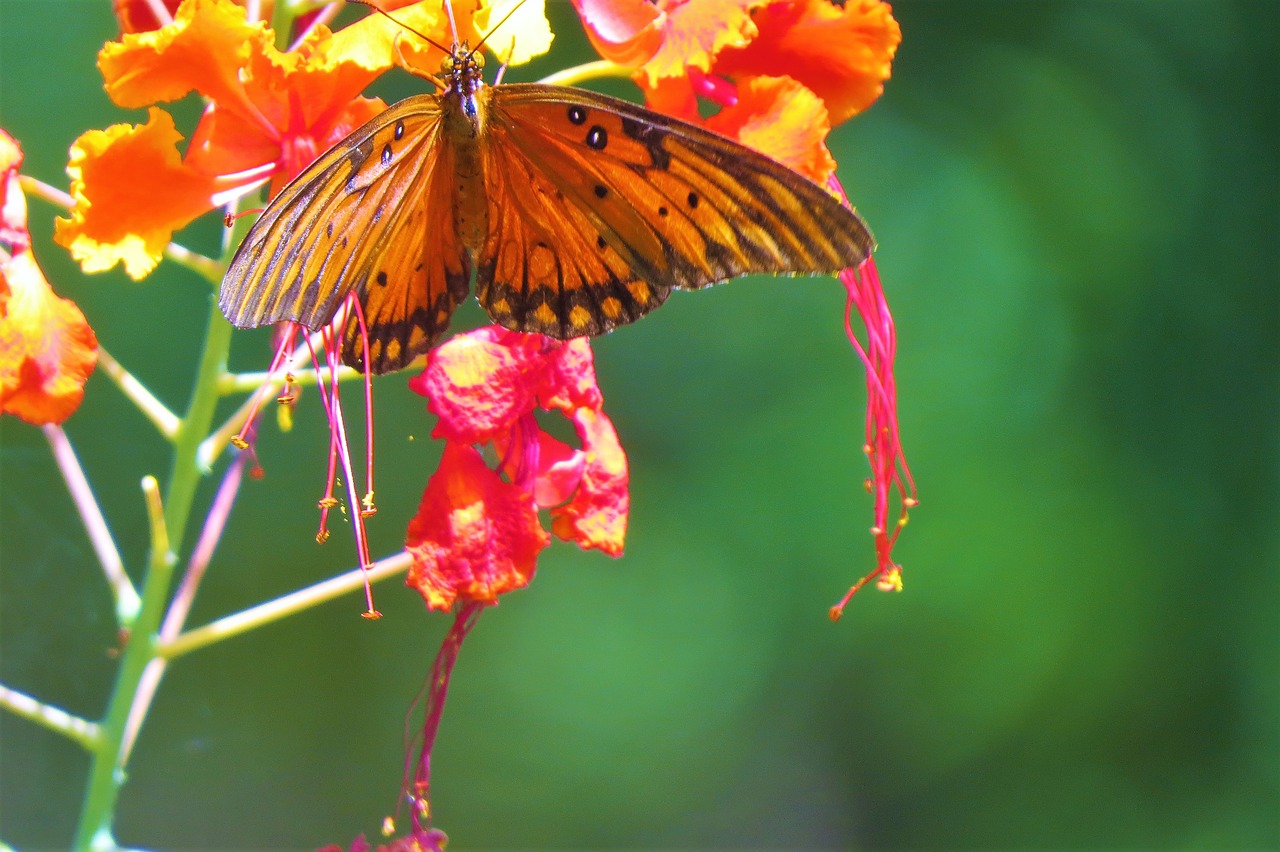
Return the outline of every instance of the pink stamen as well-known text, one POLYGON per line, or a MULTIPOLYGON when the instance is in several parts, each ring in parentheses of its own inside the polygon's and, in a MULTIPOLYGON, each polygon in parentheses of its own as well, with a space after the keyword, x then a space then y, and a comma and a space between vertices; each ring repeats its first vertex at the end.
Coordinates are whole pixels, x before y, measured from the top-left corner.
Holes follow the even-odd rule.
MULTIPOLYGON (((371 505, 371 491, 362 502, 357 496, 341 404, 339 370, 341 366, 341 344, 335 329, 346 325, 354 299, 349 297, 334 322, 321 329, 321 338, 330 380, 327 389, 321 375, 316 351, 311 350, 312 360, 316 367, 317 383, 330 428, 330 445, 326 495, 319 501, 321 523, 316 540, 322 543, 329 537, 327 522, 329 510, 340 503, 332 494, 339 463, 344 473, 358 562, 366 571, 372 563, 364 520, 367 515, 361 507, 367 503, 371 505)), ((373 619, 382 617, 373 604, 371 585, 366 578, 365 589, 367 608, 363 616, 373 619)), ((366 396, 366 403, 371 404, 371 396, 366 396)))
MULTIPOLYGON (((289 353, 294 348, 298 327, 295 323, 286 322, 267 371, 268 383, 286 361, 289 353)), ((248 445, 249 441, 246 437, 254 425, 262 404, 265 400, 265 395, 259 393, 255 398, 245 422, 233 440, 234 445, 243 449, 242 444, 248 445)))
POLYGON ((722 107, 728 107, 737 106, 738 98, 736 87, 731 81, 723 77, 710 75, 695 67, 688 67, 688 76, 693 90, 696 95, 711 101, 722 107))
MULTIPOLYGON (((865 367, 868 397, 863 450, 867 457, 873 474, 866 480, 867 491, 873 495, 874 507, 872 533, 874 537, 877 561, 877 568, 853 584, 844 596, 830 611, 831 620, 838 620, 846 604, 859 589, 875 577, 881 590, 901 590, 901 565, 892 560, 892 550, 901 531, 908 521, 909 510, 918 504, 916 486, 901 445, 897 412, 896 384, 893 371, 896 354, 896 331, 874 260, 869 256, 858 268, 845 270, 839 275, 848 292, 844 320, 847 337, 865 367), (852 327, 852 315, 855 307, 867 330, 867 347, 862 347, 852 327), (896 523, 889 530, 889 506, 896 489, 900 510, 896 523)), ((832 176, 828 184, 848 204, 838 180, 832 176)))
POLYGON ((354 309, 360 332, 363 356, 363 362, 366 366, 363 375, 366 415, 366 493, 361 502, 361 513, 365 518, 374 515, 377 511, 374 501, 374 469, 373 464, 374 430, 371 376, 368 366, 370 362, 368 332, 360 301, 350 294, 348 298, 349 303, 354 309))
MULTIPOLYGON (((336 432, 333 428, 332 419, 330 413, 332 409, 329 394, 322 377, 322 373, 317 355, 312 343, 311 337, 307 335, 306 342, 311 357, 322 407, 330 421, 330 443, 324 495, 318 502, 320 513, 319 527, 316 536, 316 542, 324 544, 330 536, 328 525, 329 510, 337 506, 339 502, 333 493, 336 476, 337 457, 338 453, 336 432)), ((322 331, 322 336, 328 333, 326 329, 322 331)))

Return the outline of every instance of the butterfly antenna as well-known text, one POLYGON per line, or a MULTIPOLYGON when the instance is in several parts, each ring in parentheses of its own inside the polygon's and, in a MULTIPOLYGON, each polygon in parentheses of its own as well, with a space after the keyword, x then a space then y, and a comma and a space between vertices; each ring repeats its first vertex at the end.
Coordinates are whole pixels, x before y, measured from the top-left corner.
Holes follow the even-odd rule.
MULTIPOLYGON (((404 30, 417 36, 432 46, 448 54, 452 52, 450 48, 441 44, 425 34, 400 21, 378 6, 370 0, 347 0, 347 2, 365 6, 382 15, 404 30)), ((450 23, 453 23, 451 6, 446 5, 449 10, 450 23)), ((456 37, 456 27, 454 27, 455 39, 456 37)))
MULTIPOLYGON (((500 27, 508 21, 523 4, 524 0, 519 0, 515 4, 500 21, 489 30, 489 31, 471 51, 471 54, 475 54, 500 27)), ((514 48, 514 38, 513 40, 513 50, 514 48)))

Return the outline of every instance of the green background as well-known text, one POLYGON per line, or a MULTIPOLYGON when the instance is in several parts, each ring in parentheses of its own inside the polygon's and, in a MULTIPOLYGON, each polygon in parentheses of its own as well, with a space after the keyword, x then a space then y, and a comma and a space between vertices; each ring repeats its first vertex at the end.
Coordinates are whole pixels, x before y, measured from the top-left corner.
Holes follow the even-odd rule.
MULTIPOLYGON (((874 567, 861 440, 863 380, 839 328, 844 294, 829 280, 760 279, 678 296, 652 317, 597 342, 599 381, 631 461, 633 510, 626 557, 617 561, 558 542, 543 556, 535 583, 484 616, 462 651, 434 761, 435 812, 455 847, 1280 847, 1280 654, 1277 491, 1280 6, 1273 2, 903 2, 894 5, 905 36, 885 98, 831 138, 845 186, 880 240, 877 258, 898 324, 902 431, 922 500, 900 542, 905 593, 861 592, 837 626, 825 614, 851 580, 874 567)), ((168 674, 136 750, 118 811, 117 839, 141 847, 306 848, 376 832, 400 784, 403 720, 449 621, 393 581, 376 588, 382 622, 364 622, 357 594, 183 659, 168 674)), ((101 576, 39 430, 7 417, 0 424, 0 681, 91 719, 101 713, 113 676, 114 625, 101 576)), ((268 475, 246 485, 189 622, 192 627, 342 571, 354 558, 344 528, 322 549, 312 541, 327 438, 314 393, 306 393, 291 435, 266 426, 259 449, 268 475)), ((0 0, 0 123, 25 145, 28 173, 65 188, 66 148, 82 130, 143 118, 109 104, 94 66, 95 50, 115 33, 108 3, 0 0)), ((55 287, 80 303, 108 349, 173 408, 184 406, 210 295, 203 283, 170 265, 140 284, 117 272, 85 279, 50 242, 51 208, 31 201, 38 255, 55 287)), ((167 473, 168 458, 148 425, 100 375, 68 428, 130 566, 143 562, 147 533, 138 479, 167 473)), ((80 803, 87 763, 75 745, 0 713, 0 838, 23 848, 66 846, 80 803)), ((392 553, 439 454, 422 401, 394 376, 376 383, 380 514, 371 522, 376 555, 392 553)), ((559 41, 549 61, 509 75, 524 80, 588 57, 568 4, 552 8, 559 41)), ((264 366, 267 336, 248 332, 235 341, 233 367, 264 366)), ((182 235, 188 246, 215 253, 221 225, 212 216, 182 235)), ((377 91, 389 99, 422 90, 422 83, 394 74, 377 91)), ((176 110, 189 132, 197 105, 176 110)), ((472 305, 454 327, 481 323, 472 305)))

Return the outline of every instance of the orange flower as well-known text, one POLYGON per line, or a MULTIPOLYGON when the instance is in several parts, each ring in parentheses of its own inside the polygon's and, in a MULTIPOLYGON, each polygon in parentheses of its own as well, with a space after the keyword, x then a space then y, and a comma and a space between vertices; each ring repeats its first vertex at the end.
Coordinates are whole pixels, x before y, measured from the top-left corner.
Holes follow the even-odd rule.
POLYGON ((901 40, 901 32, 888 4, 877 0, 850 0, 840 7, 824 0, 798 0, 794 2, 773 2, 753 11, 752 18, 759 29, 758 36, 745 46, 729 46, 717 56, 711 72, 734 78, 762 75, 790 76, 822 98, 835 126, 869 107, 883 92, 884 83, 890 76, 892 59, 901 40))
POLYGON ((699 123, 698 97, 708 98, 723 109, 707 126, 731 135, 817 181, 825 181, 836 167, 824 145, 830 128, 869 106, 881 93, 901 36, 889 6, 879 0, 851 0, 842 7, 822 0, 574 0, 591 40, 606 59, 636 69, 634 76, 651 109, 699 123))
POLYGON ((0 410, 35 424, 62 423, 79 407, 84 395, 83 386, 97 361, 97 338, 74 302, 55 295, 35 260, 27 227, 25 198, 18 182, 18 170, 24 157, 16 141, 0 129, 0 177, 3 193, 3 207, 0 213, 0 410))
MULTIPOLYGON (((262 23, 247 21, 245 10, 230 0, 183 0, 172 23, 153 31, 124 34, 120 41, 107 44, 97 58, 110 97, 123 107, 137 108, 179 99, 195 90, 209 101, 184 155, 177 150, 180 136, 169 114, 152 106, 145 125, 122 124, 82 135, 73 146, 68 168, 75 202, 70 219, 59 220, 56 237, 88 271, 103 271, 120 262, 135 280, 145 276, 155 266, 173 233, 195 218, 270 179, 273 195, 318 155, 385 108, 381 100, 359 97, 361 90, 395 63, 395 38, 401 28, 379 15, 370 16, 336 33, 315 25, 287 52, 275 48, 276 34, 262 23)), ((421 32, 447 42, 447 25, 438 0, 400 11, 399 18, 421 32)))
POLYGON ((432 609, 449 609, 456 599, 493 604, 501 593, 525 586, 533 576, 537 554, 551 539, 538 523, 537 509, 550 509, 554 535, 617 556, 623 551, 629 498, 626 458, 610 420, 603 412, 589 344, 584 338, 563 342, 491 326, 455 337, 431 352, 425 371, 410 381, 410 387, 428 398, 430 410, 440 418, 432 436, 447 440, 441 466, 429 481, 418 514, 409 525, 407 547, 415 559, 408 583, 420 591, 432 609), (543 432, 534 417, 534 409, 558 410, 574 423, 582 447, 577 450, 543 432), (489 469, 474 445, 491 444, 500 460, 497 470, 489 469))

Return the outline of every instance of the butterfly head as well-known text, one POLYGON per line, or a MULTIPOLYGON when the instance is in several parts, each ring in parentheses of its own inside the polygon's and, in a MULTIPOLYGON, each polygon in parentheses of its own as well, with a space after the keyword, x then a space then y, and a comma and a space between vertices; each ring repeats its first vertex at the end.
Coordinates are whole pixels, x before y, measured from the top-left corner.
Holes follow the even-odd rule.
POLYGON ((484 55, 477 50, 472 50, 465 41, 454 45, 442 61, 440 75, 448 90, 466 95, 472 93, 483 84, 482 72, 484 65, 484 55))

